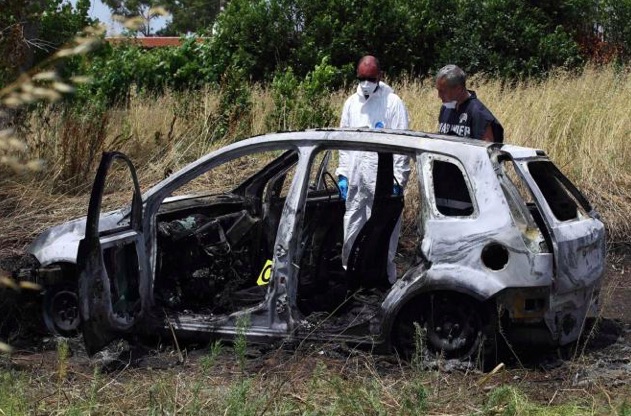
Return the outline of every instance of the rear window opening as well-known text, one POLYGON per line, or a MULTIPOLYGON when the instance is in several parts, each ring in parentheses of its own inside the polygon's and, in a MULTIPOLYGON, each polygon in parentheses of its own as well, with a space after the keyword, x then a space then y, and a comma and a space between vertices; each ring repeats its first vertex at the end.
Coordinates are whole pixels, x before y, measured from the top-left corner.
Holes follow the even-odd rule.
POLYGON ((435 195, 436 207, 439 213, 445 216, 471 216, 474 212, 474 208, 470 192, 461 169, 455 164, 450 162, 438 160, 434 160, 432 167, 433 186, 435 195))
POLYGON ((528 163, 529 172, 539 188, 556 219, 560 221, 566 221, 584 218, 590 210, 586 201, 582 207, 581 203, 584 199, 577 189, 573 187, 570 183, 551 162, 545 161, 535 161, 528 163))

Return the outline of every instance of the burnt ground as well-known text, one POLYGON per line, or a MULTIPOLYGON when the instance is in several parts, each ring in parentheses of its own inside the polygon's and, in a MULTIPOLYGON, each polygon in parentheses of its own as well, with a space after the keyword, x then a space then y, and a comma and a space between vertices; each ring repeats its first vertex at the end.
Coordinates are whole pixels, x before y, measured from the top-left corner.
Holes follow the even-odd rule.
MULTIPOLYGON (((495 373, 484 375, 459 364, 447 361, 429 363, 427 367, 431 386, 436 382, 444 386, 465 386, 463 394, 488 393, 491 389, 507 384, 517 388, 536 403, 553 404, 599 396, 601 403, 612 405, 631 398, 631 269, 631 249, 610 251, 604 285, 601 292, 602 316, 589 324, 582 343, 562 350, 541 350, 506 354, 503 367, 495 373)), ((317 362, 325 360, 329 368, 338 368, 340 372, 347 371, 350 363, 362 361, 355 367, 370 368, 365 372, 383 377, 397 377, 411 367, 393 355, 375 356, 335 343, 312 345, 302 345, 299 349, 273 345, 263 349, 248 346, 246 371, 252 374, 268 374, 275 371, 284 371, 288 366, 313 369, 317 362)), ((105 372, 118 372, 132 368, 137 372, 158 370, 189 371, 200 368, 208 354, 206 346, 182 345, 179 352, 172 344, 171 340, 165 340, 163 346, 153 349, 131 347, 125 342, 117 342, 107 350, 91 358, 85 353, 80 336, 67 340, 70 350, 68 365, 70 371, 88 376, 93 373, 93 365, 100 365, 105 372)), ((21 301, 20 307, 2 315, 5 328, 19 329, 8 340, 14 348, 13 354, 0 362, 0 368, 11 368, 26 372, 54 371, 59 364, 59 339, 46 334, 41 325, 28 318, 39 313, 36 295, 21 301)), ((218 369, 232 375, 238 364, 232 348, 224 348, 217 360, 222 363, 218 369)), ((459 413, 471 411, 459 406, 459 398, 447 398, 446 413, 459 413)))

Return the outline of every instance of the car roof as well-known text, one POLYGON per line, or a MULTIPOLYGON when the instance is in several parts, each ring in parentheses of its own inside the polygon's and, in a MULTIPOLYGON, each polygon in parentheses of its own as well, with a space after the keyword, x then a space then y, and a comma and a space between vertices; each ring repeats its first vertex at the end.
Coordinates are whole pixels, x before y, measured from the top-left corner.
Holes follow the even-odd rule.
POLYGON ((255 136, 237 143, 248 145, 250 140, 259 142, 263 139, 267 142, 278 141, 311 141, 316 142, 322 140, 329 141, 351 142, 381 143, 389 146, 406 147, 413 149, 432 151, 437 150, 448 153, 450 149, 461 148, 465 145, 473 151, 488 152, 488 147, 493 147, 509 153, 516 158, 545 156, 544 152, 538 149, 506 144, 488 142, 477 139, 409 130, 355 128, 320 128, 300 131, 294 131, 271 133, 255 136))
POLYGON ((347 147, 363 143, 379 147, 384 146, 396 152, 400 148, 403 154, 407 151, 426 151, 447 154, 460 154, 464 152, 471 155, 483 153, 488 154, 491 148, 509 152, 514 158, 537 157, 546 156, 542 151, 534 149, 497 143, 491 143, 480 140, 408 130, 377 129, 359 128, 321 128, 307 130, 269 133, 251 137, 217 149, 184 167, 150 189, 144 196, 149 196, 181 175, 196 170, 202 165, 219 155, 242 150, 246 153, 255 150, 265 151, 267 147, 278 147, 284 145, 304 146, 315 145, 321 145, 347 147))

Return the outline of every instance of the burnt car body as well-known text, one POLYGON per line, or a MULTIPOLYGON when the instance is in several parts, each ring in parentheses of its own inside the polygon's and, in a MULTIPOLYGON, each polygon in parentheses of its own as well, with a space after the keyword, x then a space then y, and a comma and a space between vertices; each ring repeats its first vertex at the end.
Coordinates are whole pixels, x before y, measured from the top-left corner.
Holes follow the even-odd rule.
POLYGON ((253 341, 315 339, 368 345, 375 349, 412 351, 418 329, 423 327, 429 350, 451 357, 466 358, 493 351, 499 327, 515 341, 562 346, 579 339, 587 314, 596 313, 605 257, 605 228, 588 202, 541 150, 416 132, 332 129, 270 134, 251 138, 217 150, 186 166, 141 195, 133 165, 123 153, 104 153, 94 184, 87 216, 47 230, 28 249, 40 262, 40 275, 47 279, 53 312, 59 315, 50 326, 58 330, 72 330, 80 322, 88 352, 95 352, 116 337, 161 330, 181 336, 231 339, 247 317, 247 337, 253 341), (329 169, 336 149, 377 151, 379 158, 373 213, 356 240, 346 269, 342 268, 340 257, 345 206, 329 169), (231 160, 263 151, 278 152, 278 156, 228 193, 172 197, 173 192, 200 175, 209 173, 231 160), (389 284, 386 275, 387 240, 413 186, 417 187, 415 258, 393 285, 389 284), (102 215, 100 207, 110 165, 118 160, 126 165, 135 185, 130 206, 102 215), (392 154, 408 154, 418 173, 403 196, 392 195, 392 154), (78 294, 78 306, 72 303, 75 290, 78 294))

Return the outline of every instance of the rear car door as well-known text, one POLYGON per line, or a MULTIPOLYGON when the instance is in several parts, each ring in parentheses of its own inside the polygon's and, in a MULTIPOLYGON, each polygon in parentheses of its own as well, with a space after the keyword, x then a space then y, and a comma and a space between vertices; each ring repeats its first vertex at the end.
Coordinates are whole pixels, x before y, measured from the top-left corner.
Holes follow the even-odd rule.
POLYGON ((589 313, 594 314, 598 305, 598 294, 605 263, 605 234, 604 225, 588 202, 574 186, 547 158, 520 160, 517 165, 532 191, 538 208, 549 231, 554 255, 554 270, 549 312, 545 315, 547 324, 557 336, 561 345, 574 341, 579 336, 585 318, 589 313))
POLYGON ((518 165, 534 194, 547 226, 550 231, 555 258, 555 278, 553 290, 556 295, 563 295, 589 287, 599 280, 603 272, 605 251, 604 225, 586 199, 576 188, 558 169, 553 163, 546 159, 520 161, 518 165))
POLYGON ((102 157, 93 186, 87 215, 85 237, 79 244, 77 260, 79 276, 79 287, 80 309, 84 339, 88 353, 92 354, 104 347, 113 339, 131 331, 144 313, 148 287, 149 267, 142 228, 142 203, 140 190, 134 166, 124 154, 117 152, 105 152, 102 157), (99 222, 101 215, 101 207, 110 169, 113 163, 121 163, 133 181, 132 199, 129 213, 116 229, 99 231, 99 222))

